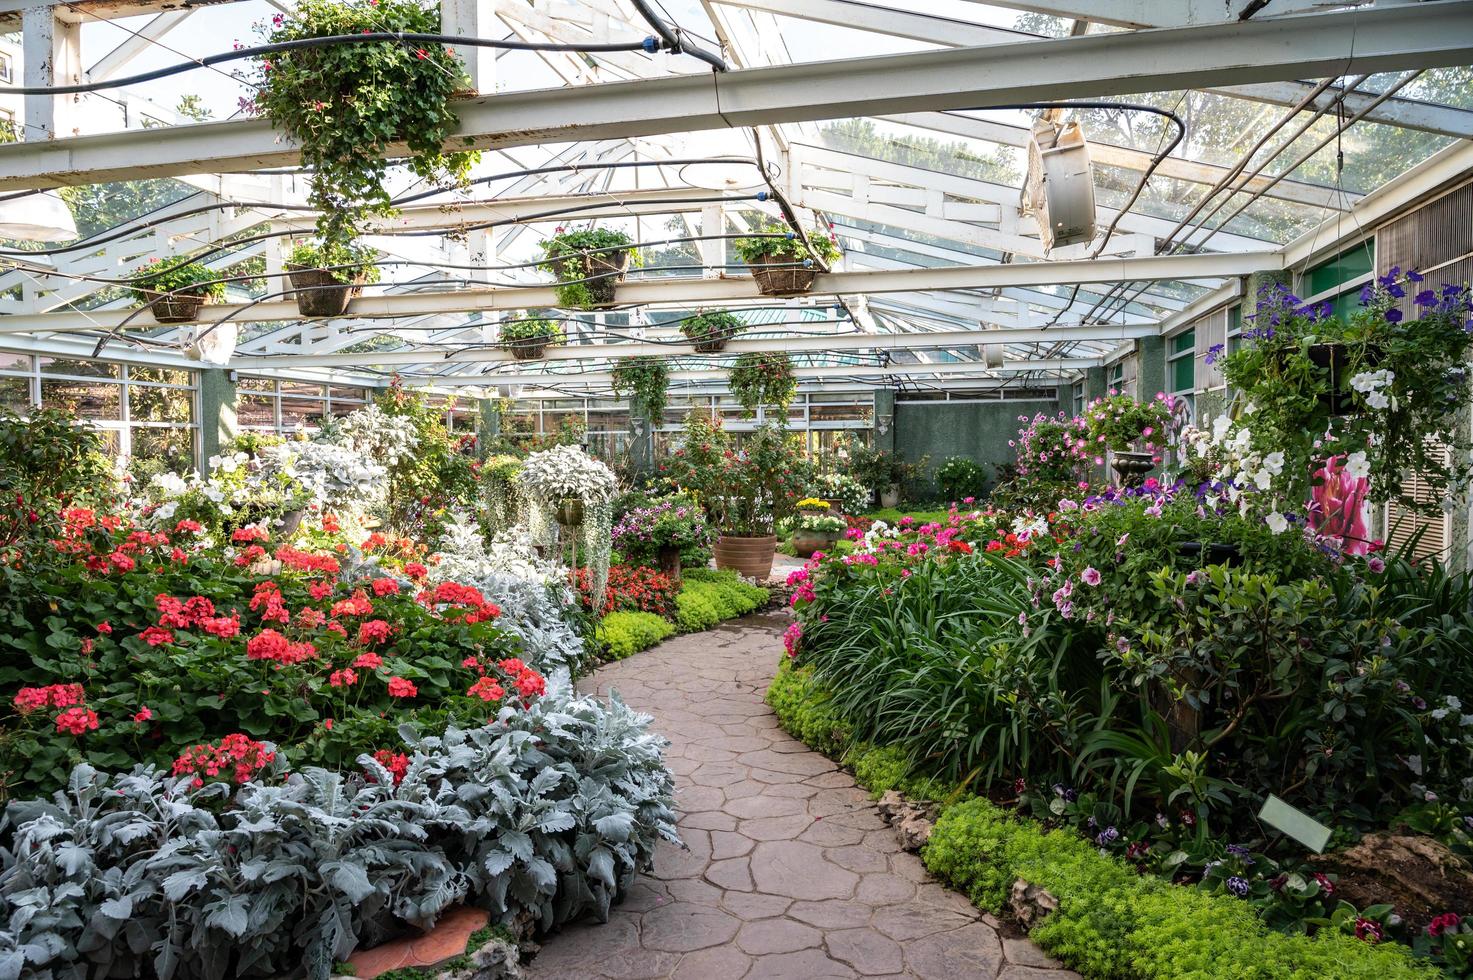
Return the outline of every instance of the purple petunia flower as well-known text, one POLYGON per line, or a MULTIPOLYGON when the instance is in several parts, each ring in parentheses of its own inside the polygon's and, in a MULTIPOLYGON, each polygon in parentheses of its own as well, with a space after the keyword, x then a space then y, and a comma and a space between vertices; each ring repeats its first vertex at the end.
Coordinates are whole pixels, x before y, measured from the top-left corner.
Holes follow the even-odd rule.
POLYGON ((1386 320, 1391 323, 1398 323, 1403 319, 1403 315, 1401 311, 1393 308, 1386 311, 1384 315, 1386 320))

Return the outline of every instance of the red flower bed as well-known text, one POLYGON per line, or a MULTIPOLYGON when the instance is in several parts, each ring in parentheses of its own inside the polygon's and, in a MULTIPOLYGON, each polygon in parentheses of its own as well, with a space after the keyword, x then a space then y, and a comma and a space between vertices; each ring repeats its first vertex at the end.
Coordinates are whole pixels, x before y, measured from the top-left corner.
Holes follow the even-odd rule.
MULTIPOLYGON (((602 608, 596 611, 599 617, 617 611, 644 611, 671 619, 675 613, 675 601, 680 585, 669 575, 644 566, 616 565, 610 568, 602 608)), ((593 611, 591 582, 587 570, 580 568, 577 573, 577 586, 580 601, 585 609, 593 611)))

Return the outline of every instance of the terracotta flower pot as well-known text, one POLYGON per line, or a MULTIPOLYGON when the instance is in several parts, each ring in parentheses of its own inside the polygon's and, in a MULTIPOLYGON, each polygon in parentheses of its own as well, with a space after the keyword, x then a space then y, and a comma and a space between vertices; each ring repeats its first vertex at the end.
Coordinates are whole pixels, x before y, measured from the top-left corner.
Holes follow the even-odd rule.
POLYGON ((714 548, 717 568, 734 570, 741 576, 757 580, 770 578, 777 540, 775 535, 753 536, 729 535, 723 534, 718 539, 714 548))
POLYGON ((155 320, 160 323, 171 323, 197 321, 201 307, 206 303, 206 296, 181 293, 170 294, 144 290, 146 301, 155 320))
POLYGON ((789 295, 805 293, 811 289, 817 274, 817 269, 802 265, 802 260, 791 256, 762 256, 748 264, 759 291, 764 295, 789 295))
POLYGON ((352 298, 358 295, 361 290, 361 274, 350 282, 342 282, 330 270, 298 266, 288 266, 289 277, 299 311, 305 317, 336 317, 345 313, 352 298))
POLYGON ((798 557, 809 558, 816 552, 829 550, 839 538, 839 532, 831 532, 800 529, 794 531, 791 538, 794 551, 798 557))

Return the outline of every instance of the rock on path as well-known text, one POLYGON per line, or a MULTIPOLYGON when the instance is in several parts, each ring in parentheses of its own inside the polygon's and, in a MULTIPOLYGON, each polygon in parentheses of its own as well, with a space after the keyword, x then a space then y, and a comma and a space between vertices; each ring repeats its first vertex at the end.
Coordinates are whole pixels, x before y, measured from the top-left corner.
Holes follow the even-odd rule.
POLYGON ((831 761, 784 733, 763 698, 780 653, 784 616, 751 616, 708 632, 684 636, 600 670, 582 685, 604 695, 614 689, 632 706, 655 716, 655 728, 672 741, 666 759, 676 775, 680 831, 689 851, 661 843, 653 874, 638 881, 607 924, 578 924, 548 938, 528 973, 537 980, 653 980, 821 980, 862 977, 902 977, 926 980, 1062 980, 1073 977, 1026 940, 1006 939, 960 895, 931 880, 918 857, 902 851, 865 792, 831 761))

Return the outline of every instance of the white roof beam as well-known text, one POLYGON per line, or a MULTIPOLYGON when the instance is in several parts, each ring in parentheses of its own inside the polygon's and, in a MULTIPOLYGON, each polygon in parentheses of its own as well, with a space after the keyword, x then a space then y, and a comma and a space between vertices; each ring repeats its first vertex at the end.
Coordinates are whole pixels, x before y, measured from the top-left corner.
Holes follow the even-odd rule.
MULTIPOLYGON (((986 0, 987 4, 1075 20, 1127 28, 1179 27, 1234 22, 1253 6, 1248 0, 986 0)), ((1256 17, 1265 19, 1279 15, 1314 12, 1325 8, 1328 0, 1269 0, 1266 6, 1257 11, 1256 17)), ((1339 6, 1351 6, 1369 0, 1329 0, 1339 6)))
MULTIPOLYGON (((1100 35, 789 65, 769 68, 479 96, 455 104, 461 123, 453 145, 470 149, 929 110, 1263 82, 1343 73, 1352 59, 1358 73, 1464 64, 1473 45, 1473 0, 1429 0, 1420 3, 1179 29, 1100 35)), ((298 150, 261 118, 0 146, 0 189, 9 190, 214 171, 259 169, 299 163, 298 150)))
MULTIPOLYGON (((1204 254, 907 269, 820 273, 814 282, 813 297, 926 290, 985 289, 1024 285, 1061 285, 1178 280, 1214 280, 1284 267, 1280 252, 1204 254)), ((409 292, 360 297, 350 302, 347 317, 381 318, 461 311, 502 311, 556 307, 556 297, 551 286, 409 292)), ((643 306, 662 303, 686 306, 723 302, 766 302, 749 276, 713 279, 693 278, 630 281, 619 286, 620 306, 643 306)), ((0 334, 40 331, 61 331, 119 327, 132 311, 106 311, 88 315, 86 322, 76 313, 21 314, 0 318, 0 334)), ((204 323, 242 314, 244 322, 303 320, 293 301, 270 301, 247 308, 228 304, 203 307, 204 323)), ((144 314, 129 321, 141 329, 153 326, 144 314)))

